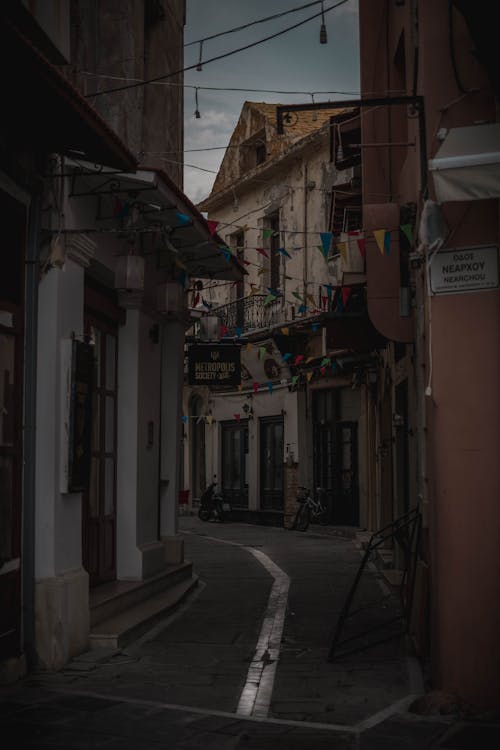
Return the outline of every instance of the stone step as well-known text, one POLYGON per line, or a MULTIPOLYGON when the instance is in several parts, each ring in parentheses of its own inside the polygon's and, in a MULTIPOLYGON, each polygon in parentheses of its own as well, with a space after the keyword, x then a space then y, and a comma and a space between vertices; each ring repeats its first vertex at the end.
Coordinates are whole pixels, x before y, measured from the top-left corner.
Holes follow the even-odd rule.
POLYGON ((105 620, 101 621, 92 628, 89 639, 89 649, 116 648, 122 648, 148 631, 158 622, 173 612, 197 586, 199 578, 195 575, 186 580, 182 581, 105 620))
POLYGON ((186 561, 179 564, 169 566, 156 575, 141 581, 112 581, 90 590, 90 622, 91 628, 101 622, 108 619, 173 586, 192 577, 192 562, 186 561))

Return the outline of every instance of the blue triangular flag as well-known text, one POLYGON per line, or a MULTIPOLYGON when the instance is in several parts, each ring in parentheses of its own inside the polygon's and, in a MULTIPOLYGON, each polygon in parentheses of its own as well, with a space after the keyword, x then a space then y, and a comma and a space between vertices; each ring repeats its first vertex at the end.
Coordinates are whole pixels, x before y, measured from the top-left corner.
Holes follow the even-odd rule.
POLYGON ((291 357, 291 353, 284 353, 282 357, 282 361, 286 361, 291 357))
POLYGON ((301 304, 298 309, 298 313, 305 313, 307 309, 306 305, 302 304, 301 304))
POLYGON ((237 327, 236 326, 235 331, 237 338, 240 338, 243 332, 243 330, 241 327, 237 327))
POLYGON ((273 390, 273 386, 272 382, 268 382, 267 384, 269 389, 270 394, 272 394, 273 390))
POLYGON ((183 213, 177 211, 176 215, 181 224, 187 224, 191 222, 191 218, 187 215, 183 213))
POLYGON ((331 244, 333 233, 331 232, 321 232, 320 235, 323 249, 323 253, 326 259, 327 255, 328 256, 331 244))
POLYGON ((291 255, 287 252, 285 248, 278 248, 278 252, 284 256, 290 258, 291 258, 291 255))
POLYGON ((386 255, 389 256, 390 252, 391 236, 389 231, 386 231, 384 235, 384 250, 386 255))
POLYGON ((182 418, 182 422, 185 423, 188 421, 188 417, 185 415, 183 415, 182 418))

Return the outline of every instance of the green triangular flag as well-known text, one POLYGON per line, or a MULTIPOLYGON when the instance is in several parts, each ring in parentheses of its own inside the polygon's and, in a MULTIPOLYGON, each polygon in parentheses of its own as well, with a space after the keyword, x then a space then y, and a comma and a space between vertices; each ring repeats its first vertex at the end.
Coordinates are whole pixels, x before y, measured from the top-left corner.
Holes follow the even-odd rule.
POLYGON ((274 230, 270 229, 263 229, 262 232, 263 238, 266 239, 270 238, 274 233, 274 230))
POLYGON ((412 226, 409 224, 405 224, 400 226, 401 231, 403 232, 407 239, 409 244, 412 245, 413 243, 413 235, 412 226))

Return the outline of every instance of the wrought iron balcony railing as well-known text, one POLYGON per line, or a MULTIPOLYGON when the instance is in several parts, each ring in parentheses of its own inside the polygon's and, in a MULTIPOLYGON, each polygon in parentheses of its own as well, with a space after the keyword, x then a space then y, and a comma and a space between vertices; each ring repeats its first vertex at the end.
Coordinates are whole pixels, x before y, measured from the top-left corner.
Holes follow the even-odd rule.
POLYGON ((281 299, 265 304, 266 295, 251 295, 213 309, 211 314, 219 317, 227 329, 230 336, 235 334, 237 329, 244 334, 253 331, 267 329, 271 326, 287 322, 290 318, 290 310, 282 307, 281 299))
MULTIPOLYGON (((305 320, 312 314, 317 316, 319 309, 301 314, 293 305, 287 304, 283 306, 281 297, 270 303, 265 303, 267 295, 250 295, 213 309, 210 314, 218 317, 227 330, 228 336, 240 335, 268 329, 272 326, 284 325, 298 319, 305 320)), ((354 284, 348 287, 337 286, 332 288, 332 293, 323 301, 321 313, 332 313, 342 318, 357 317, 362 317, 367 314, 366 293, 366 284, 354 284)))

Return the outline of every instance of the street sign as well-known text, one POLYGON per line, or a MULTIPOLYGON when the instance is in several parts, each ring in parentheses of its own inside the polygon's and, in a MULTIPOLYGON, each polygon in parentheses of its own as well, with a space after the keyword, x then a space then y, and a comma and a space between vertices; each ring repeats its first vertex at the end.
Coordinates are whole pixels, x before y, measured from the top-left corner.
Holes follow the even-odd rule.
POLYGON ((233 386, 241 385, 241 369, 240 346, 220 344, 197 344, 189 346, 188 353, 188 377, 190 385, 233 386))
POLYGON ((490 290, 499 287, 499 269, 498 246, 493 245, 468 248, 462 248, 437 252, 430 261, 429 272, 430 289, 432 294, 452 294, 482 290, 490 290))

